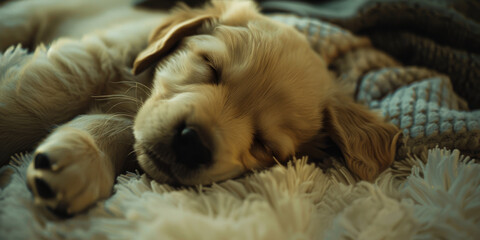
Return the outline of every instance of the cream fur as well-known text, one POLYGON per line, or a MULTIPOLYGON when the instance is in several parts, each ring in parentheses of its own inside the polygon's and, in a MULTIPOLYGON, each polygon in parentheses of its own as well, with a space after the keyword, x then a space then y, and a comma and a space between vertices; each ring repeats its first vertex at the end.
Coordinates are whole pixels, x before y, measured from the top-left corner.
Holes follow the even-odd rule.
MULTIPOLYGON (((321 132, 326 132, 340 148, 351 171, 365 179, 372 180, 393 161, 398 130, 344 96, 340 87, 333 84, 326 67, 327 63, 312 50, 304 36, 293 29, 259 14, 253 3, 248 1, 216 1, 202 9, 179 8, 170 14, 148 12, 129 8, 129 1, 46 1, 13 2, 0 8, 0 18, 9 17, 10 24, 0 24, 0 33, 11 32, 11 38, 0 38, 2 51, 12 44, 22 43, 35 51, 23 60, 21 67, 12 67, 0 78, 0 132, 2 162, 15 152, 33 149, 37 157, 44 153, 49 157, 51 166, 44 168, 35 167, 36 158, 28 169, 27 178, 38 204, 72 213, 82 211, 99 199, 109 196, 115 175, 125 170, 131 161, 132 146, 141 166, 151 177, 160 182, 191 185, 204 184, 236 177, 248 171, 270 166, 276 161, 285 161, 321 132), (158 150, 158 143, 167 147, 180 123, 197 129, 204 143, 212 152, 213 162, 212 166, 190 170, 176 163, 171 150, 164 146, 153 160, 150 152, 158 150), (54 125, 62 125, 50 132, 54 125), (159 160, 164 167, 158 167, 159 160)), ((4 54, 2 61, 15 51, 10 47, 4 54)))

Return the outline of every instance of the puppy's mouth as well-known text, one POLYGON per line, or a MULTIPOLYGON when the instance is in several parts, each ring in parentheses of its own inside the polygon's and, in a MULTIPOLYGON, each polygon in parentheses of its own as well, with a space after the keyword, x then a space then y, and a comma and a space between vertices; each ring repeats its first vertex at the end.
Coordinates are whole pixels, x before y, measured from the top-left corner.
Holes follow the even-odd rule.
POLYGON ((161 183, 166 183, 177 186, 201 184, 201 182, 197 182, 202 171, 206 170, 208 166, 202 164, 195 167, 187 166, 182 163, 178 163, 177 159, 173 153, 160 155, 154 151, 147 149, 142 150, 143 154, 143 162, 149 164, 140 164, 147 175, 148 175, 155 180, 161 183), (160 177, 158 172, 162 175, 160 177))
MULTIPOLYGON (((170 180, 172 184, 180 184, 180 182, 178 178, 172 172, 170 164, 167 163, 161 160, 162 159, 166 157, 168 158, 168 156, 164 156, 164 157, 158 155, 158 154, 151 150, 147 149, 146 148, 143 152, 145 153, 146 157, 148 157, 148 161, 152 162, 156 167, 157 169, 167 176, 170 180)), ((145 168, 144 171, 148 174, 149 170, 148 172, 145 168)), ((153 177, 155 176, 151 176, 149 177, 153 177)))
POLYGON ((212 154, 210 148, 206 146, 200 136, 200 132, 194 128, 182 125, 177 132, 177 133, 165 140, 154 144, 150 143, 137 144, 137 152, 143 155, 140 163, 144 171, 156 180, 162 182, 167 178, 168 184, 172 182, 182 184, 196 184, 201 182, 199 176, 207 177, 203 173, 209 169, 213 164, 212 154))

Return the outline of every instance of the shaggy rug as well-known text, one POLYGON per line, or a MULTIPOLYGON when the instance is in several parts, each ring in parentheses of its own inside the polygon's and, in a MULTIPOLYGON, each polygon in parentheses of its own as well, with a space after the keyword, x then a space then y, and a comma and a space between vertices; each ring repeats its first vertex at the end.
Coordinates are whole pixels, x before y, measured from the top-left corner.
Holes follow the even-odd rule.
POLYGON ((119 177, 112 197, 98 204, 86 213, 64 220, 34 206, 32 196, 26 187, 25 176, 30 155, 21 155, 13 159, 10 165, 1 168, 2 182, 8 184, 0 190, 0 236, 5 239, 307 239, 477 239, 480 235, 480 165, 465 157, 458 150, 450 151, 436 148, 417 158, 410 157, 397 162, 373 183, 358 181, 341 164, 334 161, 333 167, 324 171, 304 159, 291 160, 286 166, 278 165, 268 170, 253 173, 245 177, 208 186, 176 189, 155 182, 142 175, 131 173, 119 177))

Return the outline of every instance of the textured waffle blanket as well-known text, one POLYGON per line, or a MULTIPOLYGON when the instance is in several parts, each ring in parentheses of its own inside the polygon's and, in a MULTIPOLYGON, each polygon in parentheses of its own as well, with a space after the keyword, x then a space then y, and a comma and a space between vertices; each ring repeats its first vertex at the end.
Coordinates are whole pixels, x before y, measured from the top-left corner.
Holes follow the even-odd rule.
MULTIPOLYGON (((274 19, 293 26, 306 35, 309 39, 313 48, 324 57, 338 81, 357 101, 383 113, 385 117, 403 130, 403 139, 398 149, 397 158, 401 159, 410 154, 419 154, 429 148, 437 146, 460 150, 464 153, 476 158, 480 158, 480 111, 473 109, 479 106, 478 95, 480 88, 480 56, 475 53, 452 48, 455 46, 461 46, 462 42, 453 42, 454 37, 449 37, 448 41, 442 38, 442 42, 451 41, 453 46, 443 45, 405 30, 393 32, 387 23, 379 20, 391 21, 395 20, 397 25, 413 20, 411 15, 423 15, 417 19, 425 18, 426 10, 430 15, 430 23, 437 23, 436 18, 445 20, 447 10, 435 12, 433 7, 393 1, 357 6, 358 10, 343 18, 324 18, 358 31, 372 29, 367 36, 354 35, 352 32, 322 20, 284 15, 273 15, 274 19), (401 17, 405 13, 409 17, 401 17)), ((479 25, 464 17, 462 23, 474 25, 475 30, 480 30, 479 25)), ((452 23, 443 26, 457 33, 458 29, 453 29, 452 23)), ((461 37, 469 34, 462 32, 458 37, 463 41, 468 41, 461 37)), ((409 29, 420 28, 413 25, 409 29)), ((477 50, 474 46, 470 46, 473 50, 477 50)))

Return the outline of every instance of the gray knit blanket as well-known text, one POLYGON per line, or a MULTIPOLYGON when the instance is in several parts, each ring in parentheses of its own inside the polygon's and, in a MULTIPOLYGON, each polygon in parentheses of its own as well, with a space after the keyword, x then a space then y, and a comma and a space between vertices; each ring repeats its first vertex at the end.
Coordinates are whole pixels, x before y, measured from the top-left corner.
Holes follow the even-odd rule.
MULTIPOLYGON (((358 1, 348 9, 347 4, 353 1, 335 1, 337 5, 324 3, 310 6, 299 4, 265 4, 266 9, 281 9, 310 17, 302 18, 287 14, 271 16, 275 19, 293 26, 306 35, 314 49, 329 63, 329 67, 339 83, 358 101, 375 110, 381 111, 386 118, 403 130, 403 138, 397 149, 397 160, 412 154, 416 155, 436 146, 460 150, 465 154, 478 159, 480 155, 480 111, 474 109, 480 107, 480 70, 479 65, 480 25, 445 2, 432 0, 428 3, 409 1, 358 1), (329 15, 329 10, 338 12, 338 6, 344 6, 338 15, 329 15), (428 38, 417 33, 418 29, 429 30, 421 33, 428 34, 428 38), (404 25, 401 31, 395 30, 404 25)), ((457 8, 466 7, 457 3, 457 8)), ((473 4, 480 9, 480 4, 473 4)))

